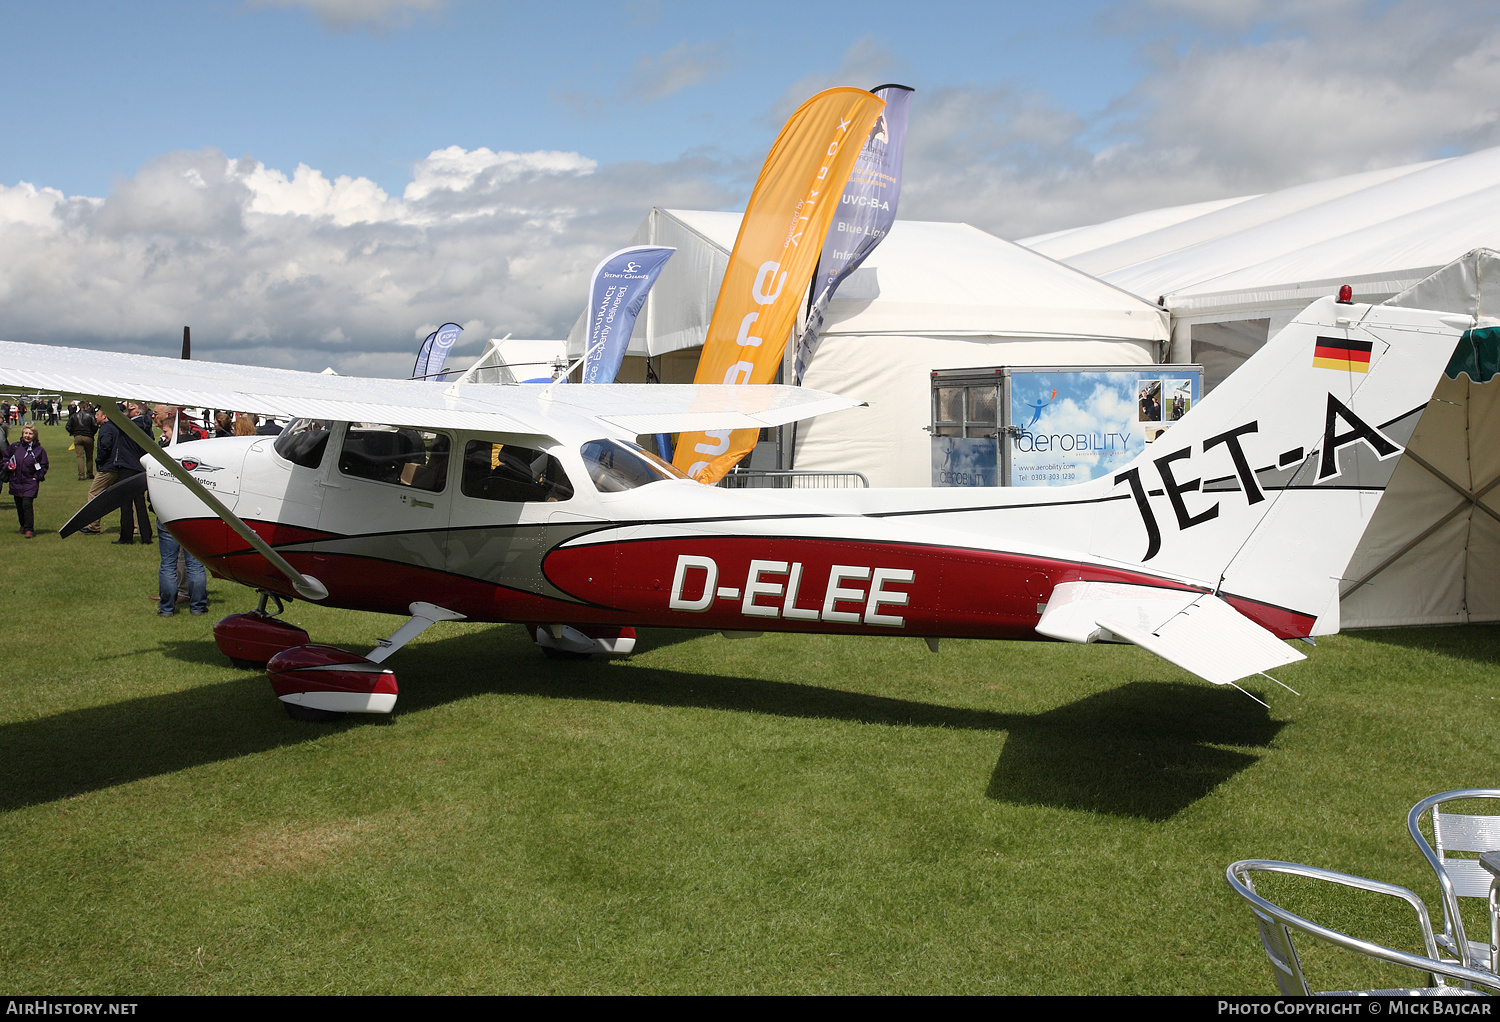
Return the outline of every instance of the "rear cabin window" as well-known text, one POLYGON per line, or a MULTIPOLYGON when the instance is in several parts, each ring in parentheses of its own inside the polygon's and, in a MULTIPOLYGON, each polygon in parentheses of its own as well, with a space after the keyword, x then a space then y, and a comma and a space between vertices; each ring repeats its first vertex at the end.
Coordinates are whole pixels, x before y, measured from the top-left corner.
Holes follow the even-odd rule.
POLYGON ((479 499, 507 502, 560 502, 572 498, 574 490, 560 462, 547 452, 504 443, 477 440, 468 442, 465 449, 461 487, 463 495, 479 499))
POLYGON ((451 439, 445 434, 404 427, 364 423, 351 423, 340 454, 339 469, 344 475, 440 493, 445 488, 451 439))
POLYGON ((620 492, 663 480, 687 477, 669 463, 641 448, 617 440, 596 440, 583 445, 580 452, 596 488, 602 493, 620 492))
POLYGON ((303 468, 315 469, 320 466, 329 438, 330 423, 323 420, 300 418, 291 422, 275 441, 274 448, 280 456, 303 468))

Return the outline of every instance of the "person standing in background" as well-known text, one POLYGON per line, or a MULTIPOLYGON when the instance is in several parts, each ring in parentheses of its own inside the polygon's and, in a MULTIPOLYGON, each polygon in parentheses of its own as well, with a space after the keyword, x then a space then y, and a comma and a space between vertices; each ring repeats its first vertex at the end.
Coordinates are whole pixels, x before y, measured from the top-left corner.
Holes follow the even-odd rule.
MULTIPOLYGON (((118 482, 132 474, 144 472, 140 462, 146 453, 122 431, 112 424, 100 428, 97 459, 100 477, 107 473, 112 477, 104 486, 118 482)), ((120 512, 120 536, 114 543, 118 545, 128 545, 134 543, 137 524, 139 520, 142 544, 148 544, 153 541, 145 504, 145 496, 143 491, 131 502, 124 505, 120 512)), ((151 432, 151 421, 142 413, 140 404, 133 403, 128 407, 132 422, 149 437, 151 432)))
POLYGON ((99 428, 95 421, 95 415, 91 404, 85 400, 74 408, 68 419, 68 429, 72 437, 76 458, 79 480, 91 480, 95 477, 94 462, 94 440, 99 428))
MULTIPOLYGON (((87 500, 91 501, 111 485, 119 479, 117 473, 105 467, 112 460, 114 444, 119 435, 118 428, 108 420, 103 407, 93 411, 96 431, 95 463, 97 467, 97 472, 89 489, 87 500)), ((80 535, 99 535, 101 531, 101 522, 97 520, 79 530, 80 535)))
MULTIPOLYGON (((121 509, 121 540, 115 542, 131 542, 138 526, 141 544, 148 545, 154 542, 145 493, 143 489, 132 501, 121 509)), ((144 472, 141 462, 145 457, 145 451, 122 431, 117 448, 122 444, 128 449, 128 468, 121 468, 122 472, 129 471, 144 472)), ((146 406, 135 401, 126 406, 132 422, 149 439, 152 435, 152 422, 146 406)))
POLYGON ((27 426, 22 432, 22 438, 6 453, 6 465, 10 474, 10 493, 15 498, 20 527, 18 531, 27 539, 34 538, 34 502, 49 465, 48 457, 38 439, 36 426, 27 426))

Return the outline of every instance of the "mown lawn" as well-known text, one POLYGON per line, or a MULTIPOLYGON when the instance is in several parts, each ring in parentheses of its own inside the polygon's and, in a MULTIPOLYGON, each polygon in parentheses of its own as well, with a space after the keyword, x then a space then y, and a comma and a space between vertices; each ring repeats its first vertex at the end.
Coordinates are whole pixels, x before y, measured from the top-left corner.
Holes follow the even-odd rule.
MULTIPOLYGON (((16 536, 11 498, 0 498, 0 574, 8 608, 0 645, 0 990, 13 993, 460 993, 597 992, 1274 993, 1251 916, 1223 883, 1224 866, 1241 857, 1291 858, 1412 886, 1437 913, 1436 888, 1404 830, 1405 811, 1421 796, 1450 788, 1496 785, 1500 631, 1489 627, 1368 633, 1332 638, 1278 676, 1304 694, 1251 684, 1273 709, 1203 683, 1135 648, 947 641, 934 657, 919 640, 773 636, 731 643, 713 634, 646 631, 633 658, 562 665, 543 658, 517 626, 439 624, 392 659, 403 693, 394 715, 323 726, 288 720, 261 673, 234 669, 213 648, 211 622, 254 605, 251 591, 212 581, 210 616, 155 617, 156 549, 54 533, 83 497, 61 429, 42 433, 55 465, 38 503, 40 535, 16 536)), ((319 640, 362 651, 400 620, 297 603, 287 614, 319 640)), ((1396 922, 1355 902, 1322 899, 1330 919, 1396 941, 1396 922)))

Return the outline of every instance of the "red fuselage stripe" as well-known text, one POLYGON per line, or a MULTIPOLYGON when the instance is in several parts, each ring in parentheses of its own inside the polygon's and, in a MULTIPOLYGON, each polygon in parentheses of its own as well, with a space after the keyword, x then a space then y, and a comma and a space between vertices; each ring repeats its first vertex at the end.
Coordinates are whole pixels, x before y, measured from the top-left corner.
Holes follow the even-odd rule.
MULTIPOLYGON (((402 615, 413 600, 431 602, 485 622, 545 621, 575 624, 1016 639, 1033 639, 1040 614, 1057 583, 1076 581, 1107 581, 1195 591, 1206 590, 1146 573, 1013 553, 916 544, 791 537, 713 536, 562 545, 543 557, 545 580, 580 603, 528 591, 526 580, 489 581, 428 567, 346 553, 288 549, 288 544, 343 538, 299 529, 276 534, 283 557, 328 587, 330 605, 402 615)), ((218 575, 290 596, 287 580, 215 518, 172 522, 173 533, 218 575)), ((1309 615, 1226 594, 1235 608, 1282 638, 1308 635, 1315 618, 1309 615)))

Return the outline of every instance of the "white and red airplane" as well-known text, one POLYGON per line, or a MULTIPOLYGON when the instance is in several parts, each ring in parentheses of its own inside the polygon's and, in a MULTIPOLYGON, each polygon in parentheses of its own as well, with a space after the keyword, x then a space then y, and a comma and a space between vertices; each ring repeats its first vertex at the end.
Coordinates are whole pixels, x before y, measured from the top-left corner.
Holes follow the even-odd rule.
POLYGON ((788 490, 750 491, 703 487, 633 443, 638 434, 772 426, 858 403, 792 387, 466 385, 367 379, 0 342, 0 383, 94 398, 123 430, 145 440, 109 398, 235 409, 294 418, 280 437, 222 438, 148 449, 146 480, 157 516, 215 574, 261 591, 261 608, 216 625, 219 647, 234 659, 266 663, 276 693, 295 717, 392 710, 398 689, 385 658, 436 620, 521 622, 550 656, 630 653, 636 626, 713 628, 734 637, 768 630, 914 636, 936 648, 940 637, 1133 642, 1219 685, 1304 658, 1281 640, 1337 632, 1340 578, 1462 332, 1472 324, 1466 316, 1319 299, 1131 463, 1101 479, 1063 488, 788 490), (367 656, 309 643, 307 633, 266 612, 268 598, 298 597, 354 609, 411 614, 411 620, 367 656))

